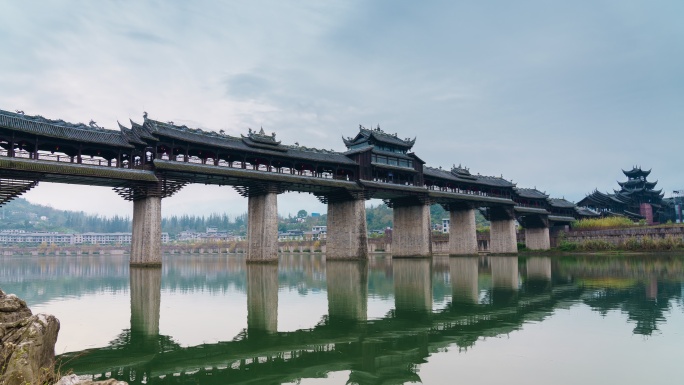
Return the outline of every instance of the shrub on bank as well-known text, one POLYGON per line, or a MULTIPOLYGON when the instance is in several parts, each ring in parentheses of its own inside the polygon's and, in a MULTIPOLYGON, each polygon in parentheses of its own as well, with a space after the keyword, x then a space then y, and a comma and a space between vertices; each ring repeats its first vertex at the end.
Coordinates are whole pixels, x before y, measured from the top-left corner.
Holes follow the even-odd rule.
POLYGON ((558 246, 558 249, 562 251, 574 251, 578 249, 578 244, 574 242, 572 242, 565 240, 561 240, 558 246))
POLYGON ((626 217, 614 216, 615 217, 593 218, 586 218, 573 222, 571 226, 573 230, 597 230, 621 228, 636 227, 642 225, 641 223, 636 223, 626 217))
POLYGON ((664 251, 684 249, 684 239, 672 236, 667 236, 664 238, 656 238, 646 237, 642 238, 630 237, 618 244, 614 244, 603 240, 588 240, 581 242, 572 242, 564 240, 560 241, 558 248, 561 251, 652 251, 664 251))

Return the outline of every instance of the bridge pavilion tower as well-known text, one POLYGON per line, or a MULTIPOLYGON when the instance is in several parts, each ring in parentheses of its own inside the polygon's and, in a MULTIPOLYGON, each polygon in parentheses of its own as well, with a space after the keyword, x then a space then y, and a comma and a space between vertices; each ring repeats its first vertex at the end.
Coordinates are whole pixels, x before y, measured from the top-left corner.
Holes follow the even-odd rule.
POLYGON ((431 201, 424 188, 423 173, 424 161, 410 151, 415 143, 415 138, 400 139, 397 134, 386 133, 378 127, 369 130, 360 125, 358 134, 354 137, 342 138, 348 150, 345 154, 359 163, 359 179, 371 196, 384 200, 387 205, 393 208, 392 256, 397 257, 429 257, 432 253, 430 214, 431 201))

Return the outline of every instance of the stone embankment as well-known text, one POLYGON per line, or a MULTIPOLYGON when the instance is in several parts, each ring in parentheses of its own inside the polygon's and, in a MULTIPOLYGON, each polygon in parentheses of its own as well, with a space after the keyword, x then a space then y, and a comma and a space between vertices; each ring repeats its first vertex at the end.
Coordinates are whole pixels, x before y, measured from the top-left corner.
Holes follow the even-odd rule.
POLYGON ((561 246, 562 243, 576 245, 579 249, 586 248, 590 249, 602 246, 609 248, 630 250, 637 251, 641 250, 646 251, 680 249, 684 246, 684 227, 679 226, 663 227, 627 228, 620 229, 598 230, 574 230, 558 232, 551 235, 551 246, 556 247, 561 246))
POLYGON ((52 315, 41 314, 33 315, 25 302, 12 294, 6 294, 0 289, 0 384, 5 385, 49 384, 70 385, 85 385, 89 384, 110 385, 123 385, 127 383, 114 380, 96 382, 80 380, 77 375, 69 375, 58 380, 55 371, 55 346, 60 326, 59 321, 52 315))

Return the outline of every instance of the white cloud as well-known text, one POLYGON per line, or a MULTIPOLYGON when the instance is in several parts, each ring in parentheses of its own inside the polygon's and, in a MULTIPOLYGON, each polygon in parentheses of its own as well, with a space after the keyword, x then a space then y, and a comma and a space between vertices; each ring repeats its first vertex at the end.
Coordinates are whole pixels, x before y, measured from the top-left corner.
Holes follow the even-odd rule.
MULTIPOLYGON (((485 3, 341 2, 297 2, 260 1, 171 3, 163 2, 49 2, 25 1, 0 3, 0 36, 5 54, 0 65, 0 108, 77 122, 93 120, 111 129, 131 118, 140 122, 143 110, 156 119, 238 134, 260 126, 277 133, 281 141, 314 147, 343 150, 340 136, 354 135, 358 124, 381 126, 402 136, 418 136, 415 152, 433 166, 467 165, 475 172, 498 175, 577 201, 592 189, 611 190, 620 170, 636 163, 650 168, 666 191, 680 187, 676 155, 684 138, 680 125, 684 117, 684 51, 675 43, 684 39, 684 26, 678 18, 684 10, 681 2, 664 3, 658 7, 610 2, 595 3, 590 13, 583 4, 485 3)), ((28 200, 48 202, 59 208, 81 207, 87 211, 102 212, 126 209, 118 196, 83 187, 46 187, 27 193, 28 200), (90 205, 85 197, 95 196, 107 202, 90 205)), ((189 186, 163 206, 171 213, 192 213, 194 209, 226 211, 236 216, 246 210, 232 191, 220 198, 189 186)), ((312 205, 319 212, 312 196, 291 205, 312 205)))

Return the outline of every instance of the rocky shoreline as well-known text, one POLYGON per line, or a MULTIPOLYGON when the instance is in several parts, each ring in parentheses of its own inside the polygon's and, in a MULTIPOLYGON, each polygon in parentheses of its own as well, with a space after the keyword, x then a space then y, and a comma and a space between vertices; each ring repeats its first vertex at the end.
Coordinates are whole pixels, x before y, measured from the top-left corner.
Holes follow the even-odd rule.
POLYGON ((23 300, 12 294, 5 294, 0 288, 0 384, 7 385, 19 385, 34 384, 46 385, 50 384, 59 385, 127 385, 126 382, 111 379, 104 381, 81 380, 76 374, 71 374, 61 377, 55 370, 55 345, 60 327, 59 319, 51 315, 41 314, 34 315, 23 300))

